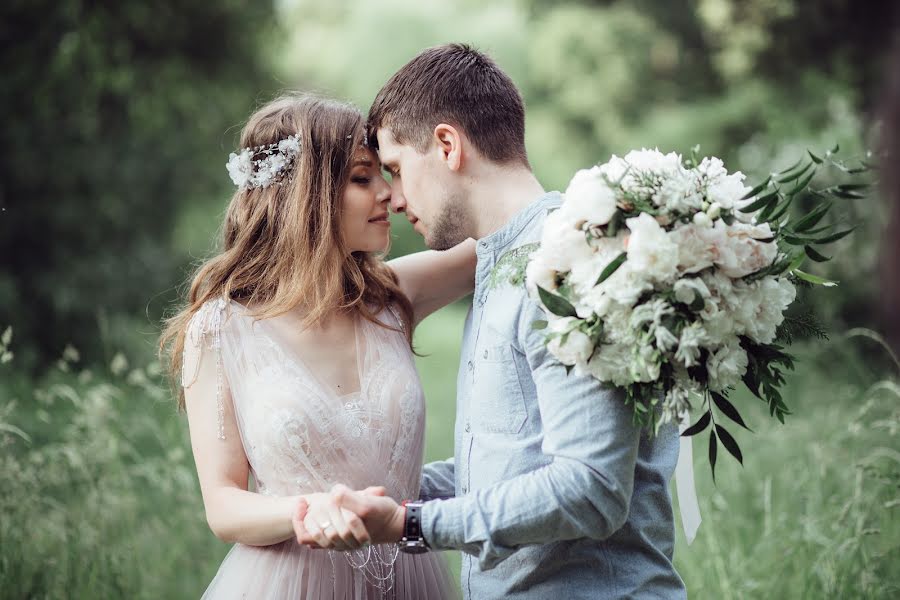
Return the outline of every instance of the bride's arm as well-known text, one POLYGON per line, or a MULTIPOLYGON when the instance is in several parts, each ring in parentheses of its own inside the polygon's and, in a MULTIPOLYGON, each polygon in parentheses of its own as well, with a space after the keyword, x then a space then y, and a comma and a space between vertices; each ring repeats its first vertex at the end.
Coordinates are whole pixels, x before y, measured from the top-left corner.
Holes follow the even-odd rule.
POLYGON ((185 399, 192 448, 200 484, 208 525, 214 534, 223 541, 258 546, 275 544, 294 537, 293 517, 297 514, 299 498, 306 500, 309 511, 318 513, 322 520, 328 520, 334 525, 326 536, 340 545, 344 542, 350 547, 357 547, 369 538, 364 526, 345 513, 324 493, 278 497, 264 495, 248 491, 249 465, 236 423, 230 392, 223 380, 221 387, 224 415, 224 440, 219 438, 216 398, 217 388, 216 350, 202 349, 198 346, 188 346, 186 358, 197 361, 196 353, 201 353, 197 375, 193 383, 185 387, 185 399))
MULTIPOLYGON (((208 524, 213 533, 222 540, 260 546, 274 544, 293 537, 292 517, 300 496, 278 497, 266 496, 248 491, 249 464, 244 452, 234 415, 230 394, 226 386, 222 385, 225 440, 219 439, 216 399, 216 370, 213 350, 203 349, 203 356, 196 379, 185 391, 186 408, 190 431, 190 437, 208 524)), ((187 351, 201 351, 198 347, 187 351)))
POLYGON ((424 251, 408 255, 389 261, 388 265, 396 273, 400 287, 412 303, 416 324, 433 312, 473 292, 476 263, 475 240, 469 239, 455 247, 445 251, 424 251))

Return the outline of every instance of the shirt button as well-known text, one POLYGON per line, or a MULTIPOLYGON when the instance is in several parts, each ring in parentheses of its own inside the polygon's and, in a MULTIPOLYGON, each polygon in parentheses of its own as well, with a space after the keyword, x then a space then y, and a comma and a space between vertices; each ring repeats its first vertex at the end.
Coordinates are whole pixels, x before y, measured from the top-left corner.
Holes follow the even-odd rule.
POLYGON ((467 364, 468 369, 471 371, 473 370, 474 366, 474 365, 473 361, 469 360, 467 364))
POLYGON ((479 297, 478 302, 479 306, 484 306, 485 302, 485 301, 484 297, 479 297))
POLYGON ((462 493, 465 494, 469 491, 468 490, 466 486, 463 486, 461 489, 462 493))
POLYGON ((488 359, 489 354, 488 351, 489 350, 485 350, 483 355, 484 359, 488 359))
POLYGON ((465 426, 465 432, 469 433, 471 430, 470 423, 467 422, 465 426))

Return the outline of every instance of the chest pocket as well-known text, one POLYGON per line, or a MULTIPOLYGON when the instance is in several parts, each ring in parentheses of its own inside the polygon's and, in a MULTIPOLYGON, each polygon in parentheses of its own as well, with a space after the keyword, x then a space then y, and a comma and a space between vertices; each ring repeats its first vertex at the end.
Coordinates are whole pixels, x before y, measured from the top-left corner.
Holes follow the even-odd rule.
POLYGON ((477 350, 475 358, 474 385, 471 402, 472 426, 475 430, 481 432, 514 434, 520 432, 527 418, 527 413, 513 349, 508 343, 483 347, 477 350))

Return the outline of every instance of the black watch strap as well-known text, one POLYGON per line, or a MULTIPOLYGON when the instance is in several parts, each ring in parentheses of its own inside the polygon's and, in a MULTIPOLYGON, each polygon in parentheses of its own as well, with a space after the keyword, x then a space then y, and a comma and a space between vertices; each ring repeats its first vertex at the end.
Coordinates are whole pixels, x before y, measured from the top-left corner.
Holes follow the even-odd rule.
POLYGON ((420 553, 425 552, 429 549, 422 533, 422 502, 405 502, 404 505, 406 510, 405 514, 404 531, 400 544, 400 550, 409 553, 420 553))

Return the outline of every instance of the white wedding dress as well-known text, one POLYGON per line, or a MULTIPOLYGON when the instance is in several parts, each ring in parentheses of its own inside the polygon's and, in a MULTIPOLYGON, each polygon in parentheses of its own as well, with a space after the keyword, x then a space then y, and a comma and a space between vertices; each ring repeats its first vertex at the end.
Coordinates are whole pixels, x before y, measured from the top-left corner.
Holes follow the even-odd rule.
MULTIPOLYGON (((204 357, 216 360, 219 436, 224 437, 225 404, 234 416, 258 494, 280 496, 329 491, 338 482, 355 489, 382 484, 396 501, 418 498, 424 443, 424 397, 411 352, 404 334, 358 318, 355 327, 359 391, 338 395, 305 364, 287 334, 294 321, 281 316, 257 321, 241 303, 219 299, 207 302, 190 322, 185 343, 183 383, 190 386, 204 357)), ((439 599, 456 597, 444 560, 436 553, 413 555, 398 553, 394 545, 374 546, 348 554, 307 548, 292 540, 264 547, 235 544, 202 598, 216 599, 323 599, 366 600, 380 598, 439 599)), ((393 310, 385 310, 378 319, 396 329, 401 325, 393 310)))

